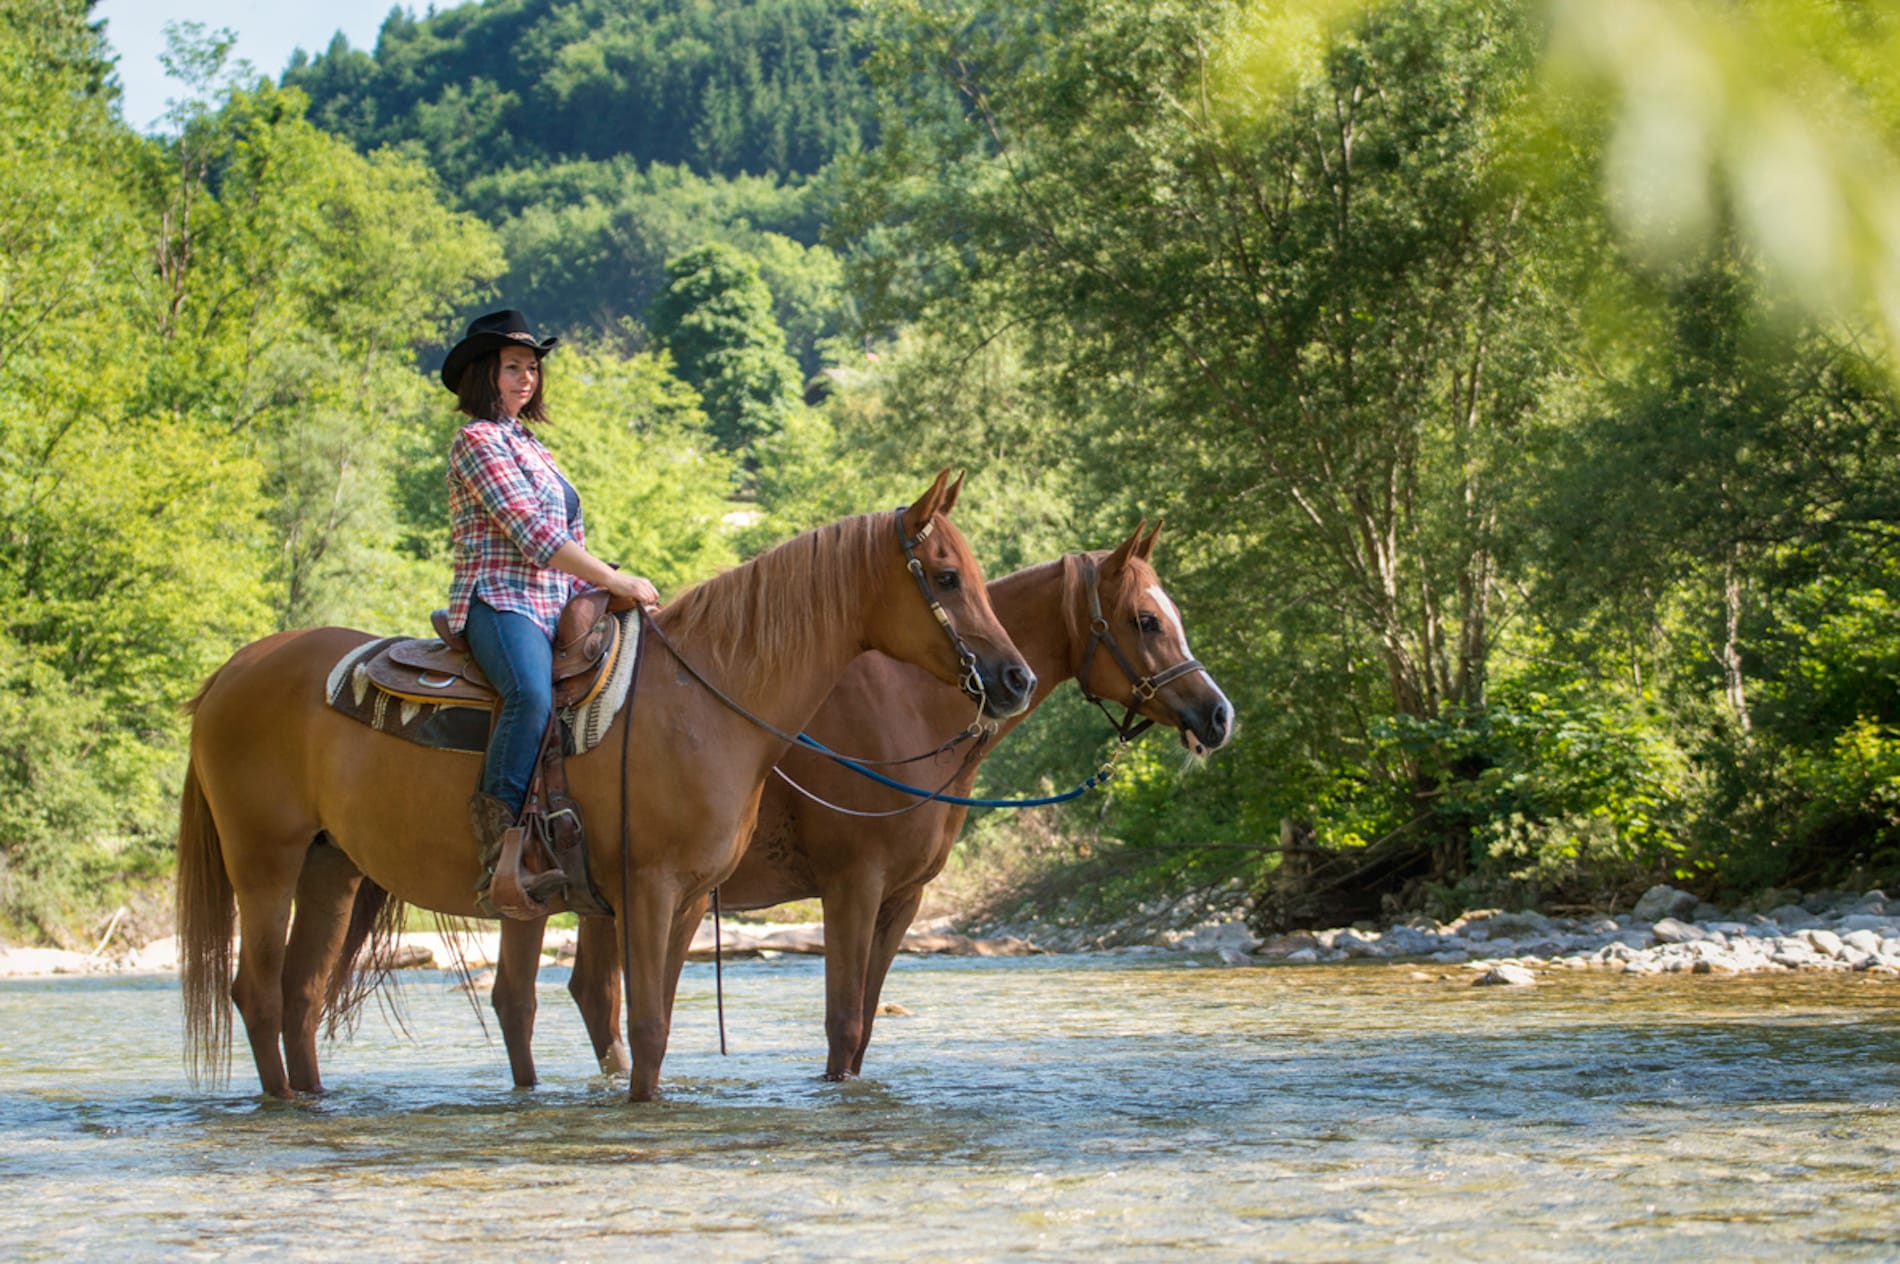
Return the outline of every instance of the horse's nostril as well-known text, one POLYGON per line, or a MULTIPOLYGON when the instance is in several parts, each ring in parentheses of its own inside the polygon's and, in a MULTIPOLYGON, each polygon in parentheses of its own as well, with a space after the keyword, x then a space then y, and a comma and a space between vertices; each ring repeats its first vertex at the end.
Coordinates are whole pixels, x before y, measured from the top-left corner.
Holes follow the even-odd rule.
POLYGON ((1015 697, 1026 698, 1032 694, 1036 681, 1035 674, 1021 664, 1012 664, 1004 669, 1003 678, 1006 689, 1015 697))
POLYGON ((1230 706, 1223 702, 1216 705, 1212 713, 1210 735, 1215 746, 1223 743, 1231 732, 1232 714, 1230 706))

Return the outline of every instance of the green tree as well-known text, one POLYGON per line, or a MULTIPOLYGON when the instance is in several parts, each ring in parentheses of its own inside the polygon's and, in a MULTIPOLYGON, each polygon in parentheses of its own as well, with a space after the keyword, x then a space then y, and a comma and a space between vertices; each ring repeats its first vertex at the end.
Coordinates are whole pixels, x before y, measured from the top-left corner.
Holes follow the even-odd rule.
POLYGON ((145 150, 113 114, 102 47, 82 2, 30 0, 0 15, 0 387, 14 404, 0 430, 0 922, 26 921, 49 935, 64 928, 82 873, 101 881, 159 867, 175 807, 167 794, 182 732, 176 709, 232 644, 264 627, 258 568, 258 470, 227 432, 153 406, 145 367, 159 354, 166 282, 151 269, 157 222, 135 178, 145 150))
POLYGON ((732 459, 707 442, 706 420, 690 390, 668 373, 660 357, 646 354, 624 359, 610 351, 564 346, 550 367, 550 389, 558 400, 558 416, 544 437, 582 494, 591 550, 653 580, 665 596, 735 563, 728 495, 734 476, 732 459))
POLYGON ((667 265, 668 285, 654 302, 652 320, 655 340, 672 355, 680 377, 699 391, 715 442, 727 452, 744 453, 758 441, 779 431, 801 404, 800 375, 772 311, 772 300, 755 259, 720 243, 710 243, 671 260, 667 265))
MULTIPOLYGON (((1059 384, 1056 402, 1099 501, 1163 512, 1189 569, 1182 592, 1241 658, 1240 713, 1265 717, 1221 763, 1231 787, 1273 768, 1351 767, 1402 819, 1426 808, 1433 785, 1401 751, 1367 761, 1369 722, 1384 714, 1424 717, 1485 700, 1498 624, 1511 616, 1514 592, 1501 581, 1518 437, 1557 365, 1565 313, 1533 265, 1554 227, 1513 181, 1511 119, 1529 87, 1537 49, 1521 10, 1510 4, 1415 3, 1383 7, 1327 44, 1318 75, 1283 95, 1264 95, 1246 72, 1241 7, 1079 0, 1050 15, 989 4, 896 8, 881 35, 881 81, 897 94, 935 69, 951 77, 967 112, 942 122, 911 101, 868 162, 851 227, 879 246, 859 263, 874 315, 930 321, 975 340, 1019 327, 1030 365, 1059 384)), ((1266 794, 1310 815, 1317 788, 1296 775, 1266 794)), ((1467 862, 1469 840, 1449 825, 1433 864, 1451 870, 1467 862)))
MULTIPOLYGON (((416 347, 432 345, 500 267, 494 239, 476 220, 442 207, 429 174, 414 160, 386 151, 364 157, 304 120, 302 95, 265 85, 213 84, 208 101, 184 113, 176 139, 158 143, 149 172, 152 195, 167 207, 162 271, 168 282, 163 342, 150 373, 154 405, 225 427, 263 466, 273 544, 270 573, 277 624, 420 622, 446 579, 391 548, 397 499, 389 470, 403 431, 419 426, 434 395, 413 368, 416 347)), ((218 58, 199 59, 215 75, 218 58)))

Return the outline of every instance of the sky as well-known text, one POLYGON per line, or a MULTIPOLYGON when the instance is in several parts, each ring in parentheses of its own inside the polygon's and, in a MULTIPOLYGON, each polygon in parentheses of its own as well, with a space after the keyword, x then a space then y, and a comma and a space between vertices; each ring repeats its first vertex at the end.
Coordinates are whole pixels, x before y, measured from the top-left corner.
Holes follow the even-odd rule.
POLYGON ((164 25, 171 21, 199 21, 210 31, 228 27, 238 36, 232 56, 250 61, 257 72, 277 79, 298 47, 312 54, 325 50, 339 29, 358 48, 372 50, 384 19, 395 6, 415 11, 418 6, 396 0, 323 0, 319 4, 300 0, 99 0, 92 13, 95 20, 104 19, 106 39, 118 55, 117 72, 123 91, 121 106, 125 120, 136 129, 150 132, 165 111, 167 99, 179 95, 178 85, 167 79, 158 57, 165 50, 164 25))

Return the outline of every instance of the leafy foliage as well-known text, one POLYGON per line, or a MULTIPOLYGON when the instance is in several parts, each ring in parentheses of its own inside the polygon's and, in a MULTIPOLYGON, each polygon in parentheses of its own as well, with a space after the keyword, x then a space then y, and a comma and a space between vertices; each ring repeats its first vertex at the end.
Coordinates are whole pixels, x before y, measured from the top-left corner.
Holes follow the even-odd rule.
POLYGON ((781 429, 802 400, 797 365, 786 352, 784 336, 772 314, 771 296, 753 259, 729 247, 714 242, 668 262, 669 285, 654 302, 653 332, 660 345, 670 352, 682 378, 700 392, 714 440, 725 452, 740 453, 781 429))

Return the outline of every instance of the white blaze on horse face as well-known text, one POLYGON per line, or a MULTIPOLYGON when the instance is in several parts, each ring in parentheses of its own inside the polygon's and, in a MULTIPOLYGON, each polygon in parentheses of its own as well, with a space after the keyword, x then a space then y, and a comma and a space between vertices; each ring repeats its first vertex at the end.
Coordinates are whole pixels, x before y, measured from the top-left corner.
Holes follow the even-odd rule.
POLYGON ((1150 585, 1145 591, 1155 602, 1172 623, 1184 652, 1189 659, 1195 657, 1188 643, 1183 622, 1175 605, 1159 585, 1150 585))

